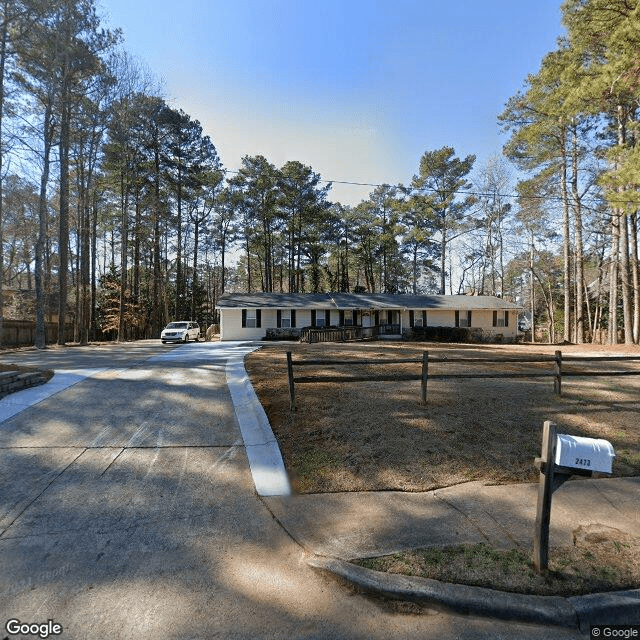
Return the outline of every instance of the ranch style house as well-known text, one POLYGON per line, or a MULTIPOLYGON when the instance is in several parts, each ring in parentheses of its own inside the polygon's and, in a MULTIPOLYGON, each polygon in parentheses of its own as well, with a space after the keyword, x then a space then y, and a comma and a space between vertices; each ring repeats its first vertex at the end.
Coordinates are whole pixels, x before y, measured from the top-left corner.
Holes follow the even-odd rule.
POLYGON ((221 296, 216 306, 220 312, 220 340, 251 340, 282 337, 298 338, 307 328, 341 327, 370 328, 378 338, 399 338, 418 331, 423 327, 463 327, 478 331, 485 340, 516 341, 518 314, 522 307, 493 296, 456 295, 364 294, 336 293, 305 294, 296 293, 226 293, 221 296))

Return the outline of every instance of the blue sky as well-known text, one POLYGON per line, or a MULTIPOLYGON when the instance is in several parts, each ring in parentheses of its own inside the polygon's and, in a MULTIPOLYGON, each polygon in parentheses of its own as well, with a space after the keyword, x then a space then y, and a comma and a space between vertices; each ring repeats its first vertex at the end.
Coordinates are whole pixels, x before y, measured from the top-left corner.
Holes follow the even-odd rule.
MULTIPOLYGON (((323 0, 99 0, 106 25, 123 29, 126 51, 143 61, 165 84, 166 100, 199 121, 216 146, 226 169, 237 169, 244 155, 263 155, 278 166, 295 159, 311 166, 326 179, 373 183, 407 183, 416 172, 423 152, 451 145, 460 157, 475 153, 477 169, 504 144, 496 120, 507 99, 521 87, 528 73, 536 73, 543 56, 555 47, 561 30, 560 0, 323 0)), ((330 198, 352 205, 367 197, 371 188, 335 185, 330 198)))

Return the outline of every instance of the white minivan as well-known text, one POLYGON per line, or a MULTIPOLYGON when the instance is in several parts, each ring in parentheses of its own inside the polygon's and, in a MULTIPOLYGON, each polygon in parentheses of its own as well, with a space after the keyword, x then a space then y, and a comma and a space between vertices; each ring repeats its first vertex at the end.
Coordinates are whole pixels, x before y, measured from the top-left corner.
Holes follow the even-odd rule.
POLYGON ((182 342, 186 343, 190 338, 199 342, 200 334, 200 329, 197 322, 187 321, 176 321, 168 324, 161 332, 161 340, 164 345, 167 342, 182 342))

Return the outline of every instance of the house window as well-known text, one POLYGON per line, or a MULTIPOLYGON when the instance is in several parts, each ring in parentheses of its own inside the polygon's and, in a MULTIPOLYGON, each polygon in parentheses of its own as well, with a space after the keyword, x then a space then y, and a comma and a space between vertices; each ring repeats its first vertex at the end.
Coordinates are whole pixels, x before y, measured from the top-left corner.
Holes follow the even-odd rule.
POLYGON ((501 328, 510 326, 508 323, 509 319, 509 314, 508 310, 493 311, 493 326, 501 328))
POLYGON ((316 327, 323 327, 328 325, 328 319, 329 311, 315 310, 311 310, 311 326, 316 327))
POLYGON ((261 309, 249 308, 251 309, 242 309, 242 321, 241 323, 243 328, 257 328, 261 327, 261 309))
POLYGON ((421 312, 417 311, 418 312, 414 312, 414 316, 413 320, 415 328, 416 327, 422 327, 424 326, 423 321, 423 316, 421 312))
POLYGON ((296 309, 277 309, 277 328, 291 328, 296 327, 296 309))
POLYGON ((472 314, 471 310, 465 311, 459 311, 455 310, 455 326, 458 327, 468 328, 472 326, 472 314))
POLYGON ((323 310, 325 311, 320 310, 317 312, 312 311, 312 325, 317 327, 321 327, 330 326, 331 322, 331 311, 328 309, 323 310))
POLYGON ((256 309, 250 309, 248 311, 247 309, 246 322, 246 327, 249 328, 255 328, 257 325, 256 309))

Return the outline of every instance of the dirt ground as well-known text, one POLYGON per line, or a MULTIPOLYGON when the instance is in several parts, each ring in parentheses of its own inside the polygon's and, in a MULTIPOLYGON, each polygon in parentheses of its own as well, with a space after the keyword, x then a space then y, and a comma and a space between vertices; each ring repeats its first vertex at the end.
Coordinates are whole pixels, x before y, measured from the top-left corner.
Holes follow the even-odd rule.
MULTIPOLYGON (((640 475, 640 376, 564 378, 562 397, 554 395, 553 378, 446 379, 429 381, 427 405, 421 404, 420 381, 296 384, 297 411, 290 412, 286 362, 286 351, 292 351, 294 361, 312 359, 361 360, 365 359, 420 358, 426 349, 431 357, 510 357, 553 354, 559 348, 564 356, 640 355, 640 347, 585 345, 458 345, 379 342, 330 344, 267 343, 247 358, 247 370, 273 427, 295 490, 304 493, 381 490, 426 491, 476 479, 495 484, 537 480, 533 459, 540 454, 542 427, 545 420, 557 422, 559 432, 608 439, 615 449, 614 476, 640 475)), ((420 363, 398 365, 308 366, 294 368, 294 376, 378 374, 390 372, 420 374, 420 363)), ((430 363, 429 374, 487 370, 488 366, 503 372, 553 371, 553 363, 500 364, 430 363)), ((580 369, 599 370, 640 369, 640 362, 563 363, 563 371, 580 369)))

